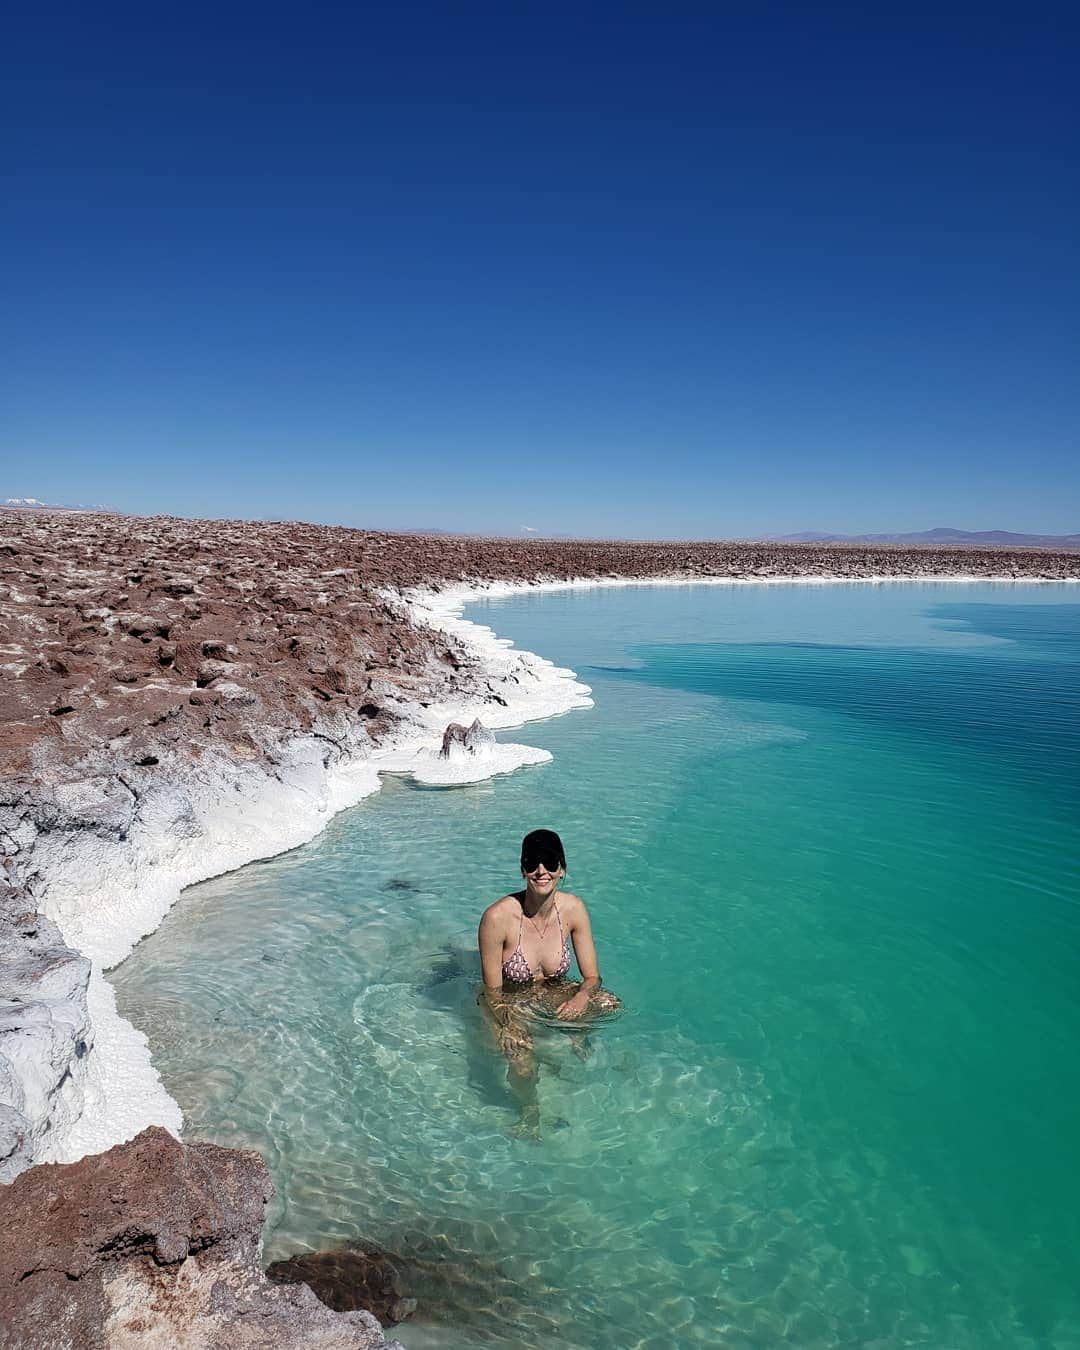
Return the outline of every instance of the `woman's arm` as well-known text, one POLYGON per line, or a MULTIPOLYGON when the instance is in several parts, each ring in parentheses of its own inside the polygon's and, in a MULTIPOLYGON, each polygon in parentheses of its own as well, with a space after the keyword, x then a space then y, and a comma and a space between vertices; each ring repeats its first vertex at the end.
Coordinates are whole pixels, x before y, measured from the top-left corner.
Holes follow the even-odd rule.
POLYGON ((536 1072, 532 1054, 532 1041, 523 1018, 506 999, 503 992, 502 963, 504 925, 496 911, 497 906, 492 906, 483 914, 478 933, 478 942, 481 958, 484 986, 482 998, 485 1008, 495 1024, 498 1043, 502 1053, 508 1058, 514 1078, 528 1078, 536 1072))
POLYGON ((584 902, 573 896, 573 903, 567 923, 579 969, 583 978, 581 987, 574 996, 559 1007, 555 1016, 561 1019, 571 1019, 579 1016, 587 1009, 590 996, 601 987, 597 956, 588 913, 584 902))
POLYGON ((478 943, 481 958, 485 1004, 500 1026, 505 1026, 508 1018, 507 1006, 502 996, 503 979, 502 975, 503 927, 494 905, 487 909, 482 917, 478 932, 478 943))

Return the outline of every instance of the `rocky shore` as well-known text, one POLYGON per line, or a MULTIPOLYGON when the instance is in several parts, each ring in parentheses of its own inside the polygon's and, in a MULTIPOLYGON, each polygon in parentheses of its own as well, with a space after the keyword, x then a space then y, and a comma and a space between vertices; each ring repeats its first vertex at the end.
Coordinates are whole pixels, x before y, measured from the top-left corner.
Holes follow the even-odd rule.
MULTIPOLYGON (((244 1210, 243 1235, 230 1218, 225 1239, 204 1243, 194 1227, 160 1247, 152 1213, 112 1236, 98 1230, 78 1250, 99 1253, 78 1276, 68 1213, 96 1210, 147 1168, 147 1135, 82 1164, 75 1162, 159 1124, 178 1133, 181 1117, 151 1068, 144 1037, 119 1018, 104 972, 159 922, 183 885, 312 838, 333 812, 377 788, 379 769, 431 774, 448 722, 504 726, 587 702, 587 690, 540 659, 483 645, 451 615, 463 588, 624 578, 751 581, 789 578, 1080 578, 1080 552, 759 544, 517 541, 383 533, 291 523, 204 521, 0 509, 0 856, 0 1180, 17 1182, 0 1193, 0 1229, 10 1234, 28 1205, 41 1211, 40 1242, 65 1241, 64 1253, 30 1269, 9 1249, 2 1297, 38 1299, 5 1312, 25 1320, 28 1307, 57 1327, 96 1326, 95 1340, 57 1332, 47 1345, 175 1345, 138 1312, 122 1321, 109 1308, 153 1306, 163 1327, 178 1299, 191 1313, 189 1344, 376 1345, 373 1329, 324 1310, 332 1330, 289 1341, 276 1329, 274 1303, 304 1286, 266 1293, 253 1270, 267 1180, 253 1160, 153 1136, 168 1156, 152 1198, 164 1213, 195 1175, 212 1176, 244 1210), (204 1267, 232 1271, 248 1295, 208 1295, 204 1267), (262 1325, 265 1339, 244 1340, 236 1329, 262 1325)), ((447 755, 476 755, 480 776, 527 761, 528 749, 493 746, 479 733, 448 737, 447 755)))
POLYGON ((163 1129, 148 1129, 129 1143, 66 1166, 45 1164, 20 1175, 3 1196, 4 1225, 0 1226, 0 1350, 111 1350, 114 1346, 173 1350, 182 1346, 230 1350, 403 1350, 399 1342, 384 1339, 379 1321, 367 1311, 334 1312, 304 1283, 270 1282, 260 1268, 260 1234, 272 1186, 265 1164, 257 1153, 203 1144, 181 1145, 163 1129))

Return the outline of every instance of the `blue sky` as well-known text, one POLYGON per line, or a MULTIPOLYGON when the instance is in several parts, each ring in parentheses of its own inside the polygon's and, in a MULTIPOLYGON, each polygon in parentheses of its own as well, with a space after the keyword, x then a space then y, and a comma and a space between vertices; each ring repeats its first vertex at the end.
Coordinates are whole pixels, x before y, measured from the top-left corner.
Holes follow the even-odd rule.
POLYGON ((1077 20, 1067 7, 551 4, 120 6, 25 6, 8 21, 3 102, 7 208, 0 221, 6 272, 0 388, 0 493, 186 515, 296 518, 373 526, 645 537, 723 537, 817 528, 853 531, 955 526, 1067 532, 1080 530, 1078 189, 1075 171, 1077 20))

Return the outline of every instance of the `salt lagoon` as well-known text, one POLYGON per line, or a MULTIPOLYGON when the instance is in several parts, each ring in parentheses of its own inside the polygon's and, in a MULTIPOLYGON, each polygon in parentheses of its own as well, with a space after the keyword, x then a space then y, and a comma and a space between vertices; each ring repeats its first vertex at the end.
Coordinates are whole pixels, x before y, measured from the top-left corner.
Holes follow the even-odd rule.
POLYGON ((420 1311, 395 1333, 408 1345, 612 1346, 1076 1345, 1080 1324, 1071 1260, 1080 1232, 1077 940, 1080 935, 1080 620, 1072 586, 939 584, 634 587, 507 596, 473 604, 467 615, 580 675, 596 705, 507 735, 554 756, 505 778, 444 790, 397 778, 301 849, 194 887, 113 975, 121 1013, 149 1035, 155 1064, 186 1115, 185 1137, 260 1148, 279 1187, 266 1238, 266 1259, 364 1238, 399 1256, 420 1311), (475 1008, 474 926, 484 904, 514 886, 517 843, 536 824, 560 829, 570 858, 567 885, 590 902, 605 981, 627 1001, 627 1016, 597 1032, 586 1058, 556 1032, 541 1043, 542 1140, 513 1139, 514 1107, 475 1008))

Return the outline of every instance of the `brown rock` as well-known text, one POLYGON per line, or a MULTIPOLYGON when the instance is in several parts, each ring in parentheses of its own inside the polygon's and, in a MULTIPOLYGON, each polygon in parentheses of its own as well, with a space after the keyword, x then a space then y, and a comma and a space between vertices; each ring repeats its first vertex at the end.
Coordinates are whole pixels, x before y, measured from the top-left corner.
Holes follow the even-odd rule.
POLYGON ((122 630, 135 637, 146 635, 168 638, 170 634, 171 624, 169 620, 145 615, 134 615, 124 619, 121 625, 122 630))
POLYGON ((231 663, 215 660, 202 660, 196 670, 195 679, 199 687, 206 687, 219 678, 231 678, 234 673, 234 668, 231 663))
POLYGON ((272 1186, 260 1155, 206 1144, 182 1145, 161 1129, 147 1129, 133 1141, 74 1164, 35 1166, 0 1191, 0 1350, 102 1350, 188 1346, 235 1350, 275 1347, 291 1350, 388 1347, 376 1322, 367 1312, 333 1313, 303 1286, 283 1287, 266 1280, 257 1265, 260 1229, 272 1186))
POLYGON ((183 578, 173 578, 160 584, 157 589, 167 596, 178 598, 194 594, 197 588, 193 581, 183 578))
POLYGON ((201 645, 202 655, 210 660, 227 663, 238 660, 238 650, 233 644, 215 640, 203 641, 201 645))

